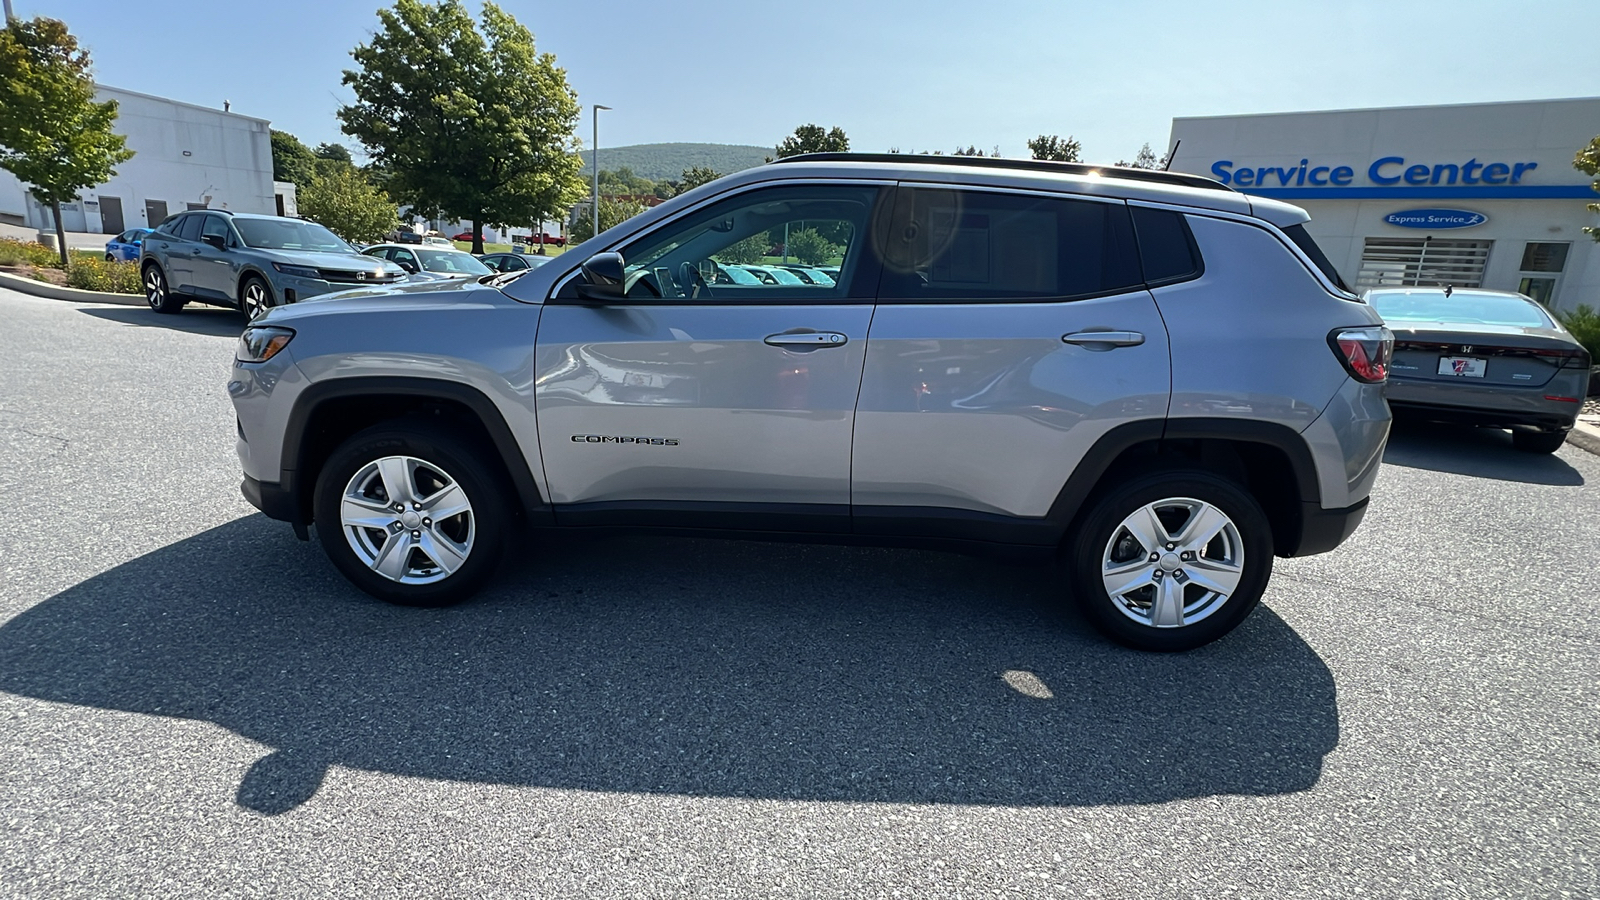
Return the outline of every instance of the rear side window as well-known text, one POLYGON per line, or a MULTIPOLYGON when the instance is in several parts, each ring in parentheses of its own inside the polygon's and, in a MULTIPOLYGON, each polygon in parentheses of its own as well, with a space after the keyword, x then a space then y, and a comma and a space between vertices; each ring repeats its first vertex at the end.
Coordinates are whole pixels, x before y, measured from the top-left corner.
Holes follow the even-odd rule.
POLYGON ((1296 224, 1282 229, 1295 245, 1306 254, 1322 273, 1336 286, 1343 290, 1353 293, 1320 247, 1306 230, 1303 224, 1296 224))
POLYGON ((156 231, 165 235, 176 237, 179 229, 181 225, 182 215, 174 215, 164 220, 156 227, 156 231))
POLYGON ((1137 287, 1141 280, 1127 208, 1124 204, 967 190, 902 188, 882 251, 885 267, 878 297, 888 300, 953 301, 1057 300, 1102 295, 1137 287))
POLYGON ((1131 211, 1138 238, 1139 253, 1145 282, 1153 287, 1198 277, 1203 270, 1201 258, 1184 216, 1179 212, 1138 207, 1133 207, 1131 211))
POLYGON ((179 226, 178 237, 188 241, 195 241, 199 239, 203 216, 197 215, 187 215, 179 226))

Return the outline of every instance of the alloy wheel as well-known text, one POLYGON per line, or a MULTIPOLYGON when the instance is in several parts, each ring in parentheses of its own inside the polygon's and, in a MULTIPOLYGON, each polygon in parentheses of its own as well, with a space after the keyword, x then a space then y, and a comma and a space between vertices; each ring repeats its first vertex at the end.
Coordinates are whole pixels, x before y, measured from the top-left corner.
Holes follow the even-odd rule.
POLYGON ((266 289, 259 281, 251 280, 244 287, 242 297, 242 310, 249 319, 253 320, 264 312, 267 307, 266 289))
POLYGON ((1194 624, 1218 612, 1235 593, 1244 574, 1244 543, 1236 524, 1218 507, 1193 498, 1173 497, 1143 505, 1127 516, 1115 530, 1103 550, 1100 575, 1104 588, 1117 610, 1129 619, 1152 628, 1178 628, 1194 624))
POLYGON ((151 308, 159 310, 164 303, 166 290, 163 276, 159 268, 153 265, 146 269, 144 285, 147 295, 147 301, 151 308))
POLYGON ((340 507, 341 526, 347 541, 359 560, 381 576, 400 584, 427 584, 447 578, 465 563, 475 543, 475 521, 471 504, 458 482, 435 464, 411 456, 388 456, 373 461, 360 468, 346 485, 340 507))

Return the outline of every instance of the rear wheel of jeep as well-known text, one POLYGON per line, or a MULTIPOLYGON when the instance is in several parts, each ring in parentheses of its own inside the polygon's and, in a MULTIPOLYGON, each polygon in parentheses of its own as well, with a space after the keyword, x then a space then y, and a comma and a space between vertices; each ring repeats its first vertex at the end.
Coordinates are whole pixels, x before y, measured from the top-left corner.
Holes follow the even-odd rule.
POLYGON ((1195 648, 1223 636, 1237 626, 1257 604, 1271 575, 1273 549, 1270 523, 1254 498, 1230 481, 1203 471, 1170 471, 1140 477, 1100 495, 1078 524, 1067 547, 1072 590, 1089 619, 1106 635, 1127 646, 1148 651, 1178 651, 1195 648))
POLYGON ((475 449, 438 430, 423 426, 385 425, 357 434, 336 449, 320 473, 314 491, 314 514, 320 541, 334 565, 363 591, 388 602, 408 606, 445 606, 468 599, 495 572, 511 520, 495 470, 475 449))

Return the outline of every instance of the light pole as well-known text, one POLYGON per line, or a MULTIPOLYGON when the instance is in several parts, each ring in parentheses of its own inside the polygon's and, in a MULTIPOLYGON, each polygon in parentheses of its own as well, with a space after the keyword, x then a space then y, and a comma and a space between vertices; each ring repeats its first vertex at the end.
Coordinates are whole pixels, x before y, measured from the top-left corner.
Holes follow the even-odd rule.
POLYGON ((12 2, 12 0, 4 0, 4 11, 5 23, 0 23, 0 27, 9 26, 15 19, 12 2))
POLYGON ((598 154, 598 111, 603 110, 610 110, 612 107, 597 104, 593 105, 593 142, 592 149, 593 187, 592 236, 599 234, 601 230, 600 223, 600 204, 598 154))

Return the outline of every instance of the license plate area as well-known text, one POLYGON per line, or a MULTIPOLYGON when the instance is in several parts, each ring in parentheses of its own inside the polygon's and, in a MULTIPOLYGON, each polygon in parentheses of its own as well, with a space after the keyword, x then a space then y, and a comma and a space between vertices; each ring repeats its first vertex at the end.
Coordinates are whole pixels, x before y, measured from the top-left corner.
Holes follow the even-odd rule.
POLYGON ((1481 358, 1441 356, 1439 360, 1437 374, 1447 376, 1481 378, 1485 377, 1487 360, 1481 358))

